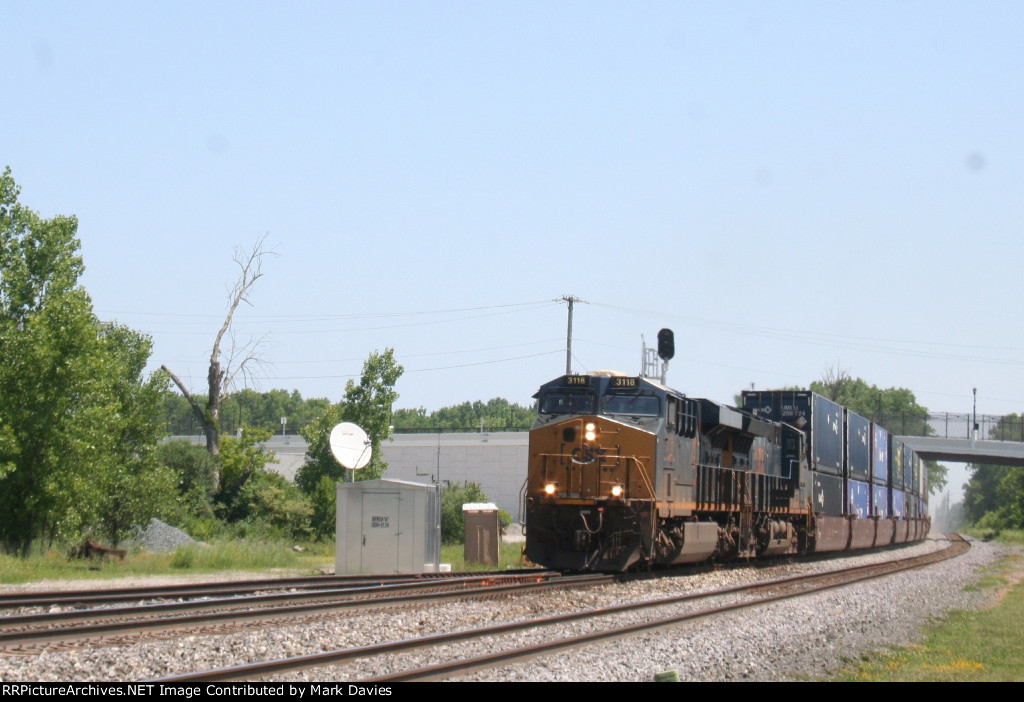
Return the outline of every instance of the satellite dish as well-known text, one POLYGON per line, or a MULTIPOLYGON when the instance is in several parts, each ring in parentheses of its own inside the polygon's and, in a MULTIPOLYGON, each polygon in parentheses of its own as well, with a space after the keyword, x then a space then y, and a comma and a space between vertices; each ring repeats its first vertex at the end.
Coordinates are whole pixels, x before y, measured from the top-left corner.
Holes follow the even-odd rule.
POLYGON ((334 427, 330 435, 329 442, 332 454, 341 465, 351 470, 356 470, 366 466, 369 462, 371 457, 371 444, 365 431, 356 424, 348 422, 343 422, 334 427))

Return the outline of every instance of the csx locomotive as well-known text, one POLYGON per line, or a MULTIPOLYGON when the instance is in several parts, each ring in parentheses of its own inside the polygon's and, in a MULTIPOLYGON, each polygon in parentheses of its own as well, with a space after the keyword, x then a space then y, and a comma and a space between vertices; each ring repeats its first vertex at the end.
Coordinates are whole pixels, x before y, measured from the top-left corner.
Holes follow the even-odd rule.
POLYGON ((536 395, 537 417, 530 430, 528 477, 522 495, 527 557, 537 564, 560 570, 622 571, 656 565, 868 548, 924 539, 928 531, 926 474, 919 458, 886 430, 815 393, 803 391, 743 392, 742 409, 687 397, 652 378, 608 372, 566 375, 544 384, 536 395))

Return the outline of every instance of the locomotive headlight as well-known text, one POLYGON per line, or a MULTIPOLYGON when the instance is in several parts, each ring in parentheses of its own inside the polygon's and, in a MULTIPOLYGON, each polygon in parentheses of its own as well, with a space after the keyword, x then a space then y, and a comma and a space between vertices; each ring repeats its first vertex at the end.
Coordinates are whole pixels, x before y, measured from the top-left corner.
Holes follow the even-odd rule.
POLYGON ((622 485, 613 485, 611 488, 610 493, 612 497, 618 498, 622 497, 624 493, 624 489, 622 485))
POLYGON ((557 487, 555 483, 546 483, 543 488, 546 495, 553 495, 556 493, 557 487))
POLYGON ((596 425, 592 422, 586 424, 584 428, 585 432, 584 436, 587 441, 594 441, 596 438, 596 425))

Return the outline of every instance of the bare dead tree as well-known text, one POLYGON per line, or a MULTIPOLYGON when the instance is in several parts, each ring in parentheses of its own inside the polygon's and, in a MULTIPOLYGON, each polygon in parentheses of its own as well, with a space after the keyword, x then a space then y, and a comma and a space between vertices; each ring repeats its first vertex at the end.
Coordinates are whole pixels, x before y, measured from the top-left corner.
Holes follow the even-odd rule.
POLYGON ((838 402, 843 386, 847 384, 851 379, 848 371, 837 365, 824 370, 820 383, 827 389, 829 399, 838 402))
POLYGON ((251 377, 254 366, 260 363, 258 351, 264 338, 255 339, 239 346, 231 329, 233 316, 241 303, 250 304, 249 295, 254 285, 263 275, 262 264, 267 256, 277 256, 276 252, 265 248, 266 235, 254 243, 250 249, 236 247, 233 259, 240 269, 240 273, 229 293, 229 309, 217 334, 211 352, 208 373, 208 393, 205 407, 201 406, 199 401, 173 372, 163 364, 162 369, 167 373, 189 403, 205 435, 207 449, 214 456, 219 456, 220 418, 219 409, 238 376, 251 377), (225 364, 220 363, 226 335, 231 341, 225 364))

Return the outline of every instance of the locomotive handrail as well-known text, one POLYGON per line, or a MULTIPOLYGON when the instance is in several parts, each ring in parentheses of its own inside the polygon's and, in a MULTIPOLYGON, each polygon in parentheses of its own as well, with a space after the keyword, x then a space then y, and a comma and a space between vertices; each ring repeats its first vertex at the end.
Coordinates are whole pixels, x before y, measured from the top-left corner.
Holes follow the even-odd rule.
MULTIPOLYGON (((652 499, 656 500, 657 498, 654 487, 650 480, 649 476, 648 476, 643 463, 640 459, 634 456, 623 456, 627 461, 632 460, 637 464, 642 480, 652 499)), ((628 467, 627 469, 627 476, 628 474, 628 467)))
POLYGON ((519 511, 519 515, 518 522, 523 529, 523 533, 525 534, 526 528, 526 505, 529 477, 527 477, 523 482, 520 490, 519 511))
MULTIPOLYGON (((627 464, 627 479, 628 477, 628 461, 631 459, 636 463, 640 473, 641 479, 647 488, 652 504, 652 508, 648 510, 650 517, 650 527, 653 533, 657 520, 657 503, 658 497, 646 471, 643 462, 635 456, 626 456, 627 464)), ((654 543, 652 540, 644 557, 651 558, 653 553, 654 543)), ((641 550, 643 550, 642 543, 641 550)))

